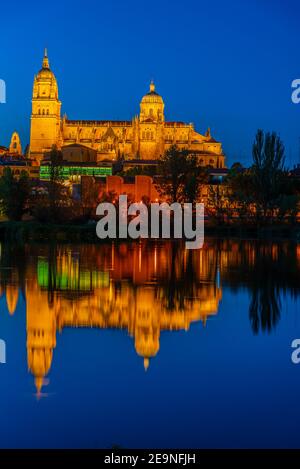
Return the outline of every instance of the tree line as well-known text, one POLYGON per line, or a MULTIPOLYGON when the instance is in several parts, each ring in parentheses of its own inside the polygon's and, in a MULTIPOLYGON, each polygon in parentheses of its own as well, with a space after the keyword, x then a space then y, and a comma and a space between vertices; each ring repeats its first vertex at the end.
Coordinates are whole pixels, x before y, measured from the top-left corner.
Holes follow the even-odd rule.
MULTIPOLYGON (((217 224, 241 223, 246 224, 267 224, 276 222, 293 224, 297 222, 300 198, 300 179, 293 177, 285 166, 285 151, 283 143, 277 134, 258 130, 252 148, 252 164, 246 169, 239 163, 234 163, 220 184, 211 180, 211 168, 202 166, 197 158, 186 149, 181 149, 175 145, 171 146, 159 160, 155 176, 152 169, 146 168, 145 175, 150 170, 156 187, 161 199, 169 202, 190 203, 204 202, 206 213, 209 219, 217 224)), ((64 223, 72 221, 83 222, 94 216, 96 207, 102 201, 115 201, 116 194, 100 194, 97 186, 91 180, 80 200, 76 200, 72 195, 71 185, 66 184, 62 175, 63 158, 61 152, 54 147, 48 155, 48 162, 50 169, 49 181, 41 186, 35 181, 30 180, 26 172, 22 170, 19 177, 15 176, 9 167, 4 169, 0 182, 0 210, 9 220, 21 220, 25 214, 29 214, 32 218, 42 222, 64 223)), ((143 174, 141 168, 135 174, 143 174)), ((151 202, 145 198, 144 203, 151 202)))

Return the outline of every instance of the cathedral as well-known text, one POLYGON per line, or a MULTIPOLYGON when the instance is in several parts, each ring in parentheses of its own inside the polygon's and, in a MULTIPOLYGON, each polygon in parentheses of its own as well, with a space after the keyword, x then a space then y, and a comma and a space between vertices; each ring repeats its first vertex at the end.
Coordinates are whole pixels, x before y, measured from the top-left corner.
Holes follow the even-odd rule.
POLYGON ((200 165, 223 169, 225 165, 225 157, 222 150, 222 145, 213 138, 209 130, 203 135, 195 131, 193 124, 173 121, 166 121, 164 113, 165 105, 163 99, 157 92, 152 80, 149 91, 142 99, 140 103, 140 113, 131 120, 123 121, 100 120, 94 121, 70 120, 66 116, 61 116, 61 103, 59 99, 57 79, 50 68, 47 50, 45 50, 42 67, 34 79, 32 102, 31 127, 30 134, 30 157, 41 163, 45 153, 55 145, 60 149, 65 150, 76 148, 87 150, 85 155, 95 155, 92 160, 113 162, 119 158, 127 160, 157 160, 171 146, 175 144, 180 148, 185 148, 198 157, 200 165))

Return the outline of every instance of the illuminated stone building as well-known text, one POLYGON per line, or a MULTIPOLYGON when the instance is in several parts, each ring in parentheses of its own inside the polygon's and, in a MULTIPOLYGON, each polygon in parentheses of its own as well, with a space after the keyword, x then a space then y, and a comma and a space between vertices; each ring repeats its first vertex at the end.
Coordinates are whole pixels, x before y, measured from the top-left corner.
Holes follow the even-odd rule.
POLYGON ((22 156, 22 150, 21 141, 19 135, 16 131, 14 131, 11 137, 9 148, 8 148, 4 146, 0 146, 0 157, 2 156, 17 157, 22 156))
POLYGON ((7 154, 9 150, 8 148, 4 146, 0 146, 0 156, 6 155, 7 154))
POLYGON ((156 160, 174 143, 179 147, 189 149, 191 153, 197 155, 201 164, 221 168, 225 167, 225 157, 222 150, 222 145, 212 137, 209 128, 203 136, 195 130, 193 124, 165 120, 165 105, 162 97, 157 93, 154 83, 151 82, 149 91, 142 99, 140 103, 140 113, 131 120, 123 121, 100 120, 94 121, 71 120, 61 116, 61 103, 59 99, 57 80, 49 65, 47 51, 45 51, 42 67, 34 79, 32 102, 30 141, 30 157, 41 161, 45 153, 55 144, 60 150, 68 146, 80 145, 95 150, 97 161, 109 160, 113 161, 121 156, 127 159, 156 160))
POLYGON ((13 132, 9 148, 9 152, 11 155, 20 156, 22 155, 22 150, 21 141, 18 133, 17 132, 13 132))
POLYGON ((39 178, 39 166, 36 165, 34 161, 30 160, 23 155, 21 142, 19 134, 15 130, 11 137, 9 148, 0 145, 0 176, 2 176, 6 168, 10 168, 14 176, 19 177, 22 172, 26 172, 31 178, 39 178))

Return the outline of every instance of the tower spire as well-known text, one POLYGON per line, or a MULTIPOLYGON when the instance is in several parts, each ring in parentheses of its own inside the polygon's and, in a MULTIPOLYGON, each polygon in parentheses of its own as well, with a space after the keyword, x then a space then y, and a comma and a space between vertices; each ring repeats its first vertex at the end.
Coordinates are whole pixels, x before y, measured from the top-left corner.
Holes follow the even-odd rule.
POLYGON ((45 68, 49 69, 49 65, 48 52, 46 47, 44 50, 43 66, 43 68, 45 68))

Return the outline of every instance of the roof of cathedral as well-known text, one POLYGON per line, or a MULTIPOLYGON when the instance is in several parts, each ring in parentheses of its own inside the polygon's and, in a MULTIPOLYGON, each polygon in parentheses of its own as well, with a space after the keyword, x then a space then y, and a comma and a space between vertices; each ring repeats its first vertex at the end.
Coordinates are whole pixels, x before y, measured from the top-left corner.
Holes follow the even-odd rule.
MULTIPOLYGON (((124 120, 126 121, 112 120, 76 120, 66 119, 65 122, 66 124, 82 126, 82 125, 95 126, 132 126, 132 121, 124 120)), ((165 121, 164 124, 165 127, 190 127, 190 124, 186 123, 182 121, 165 121)))
POLYGON ((207 142, 214 143, 220 143, 212 137, 211 136, 209 140, 207 140, 207 142))
POLYGON ((64 121, 68 124, 75 125, 89 125, 100 126, 98 125, 107 126, 128 126, 132 125, 132 121, 124 121, 112 120, 114 121, 108 120, 71 120, 67 119, 64 121))
POLYGON ((181 126, 179 127, 183 126, 185 127, 187 126, 188 128, 189 124, 186 123, 181 121, 165 121, 165 126, 181 126))

